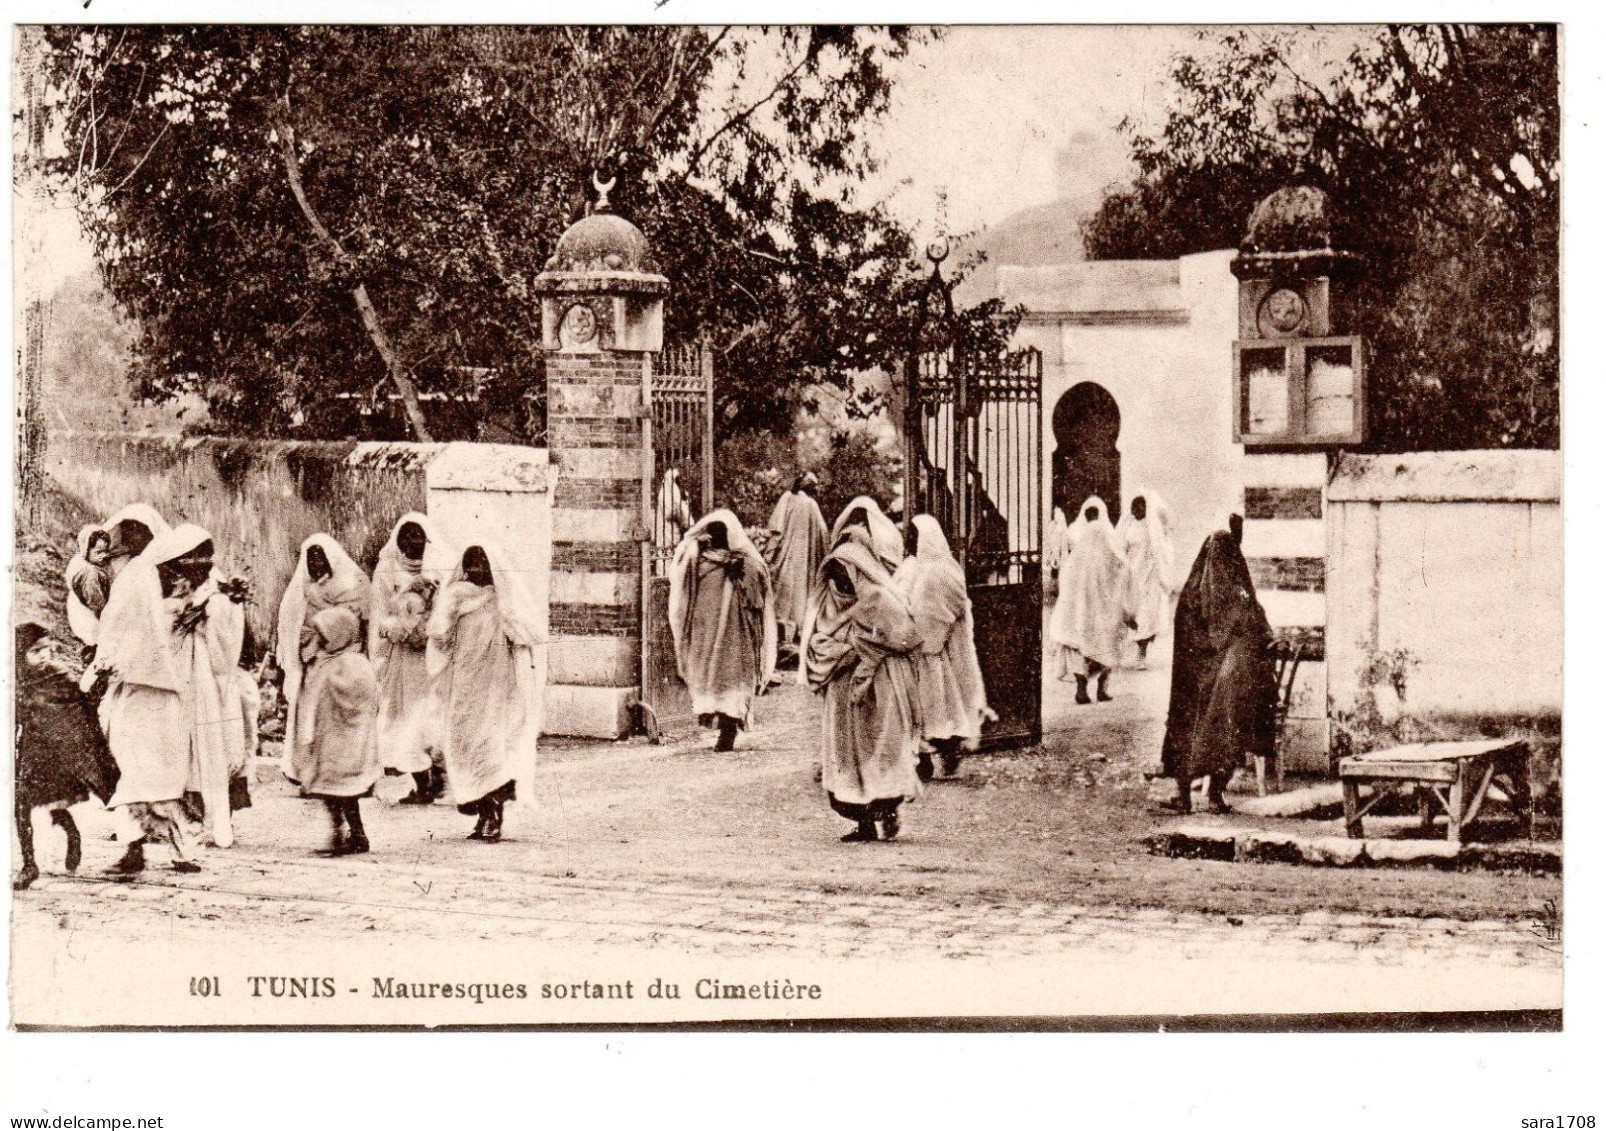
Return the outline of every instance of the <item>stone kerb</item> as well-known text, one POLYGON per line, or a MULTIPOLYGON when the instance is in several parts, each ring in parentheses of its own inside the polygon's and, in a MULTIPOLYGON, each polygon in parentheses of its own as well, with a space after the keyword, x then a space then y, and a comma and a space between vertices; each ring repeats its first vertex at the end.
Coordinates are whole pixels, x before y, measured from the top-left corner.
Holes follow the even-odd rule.
POLYGON ((552 490, 551 650, 547 729, 556 734, 602 738, 621 738, 632 726, 631 709, 641 685, 643 547, 651 454, 646 417, 647 356, 662 347, 662 299, 669 281, 659 274, 646 239, 634 225, 606 210, 606 185, 597 184, 603 195, 595 211, 565 232, 532 289, 540 296, 540 315, 547 360, 547 425, 555 472, 552 490))

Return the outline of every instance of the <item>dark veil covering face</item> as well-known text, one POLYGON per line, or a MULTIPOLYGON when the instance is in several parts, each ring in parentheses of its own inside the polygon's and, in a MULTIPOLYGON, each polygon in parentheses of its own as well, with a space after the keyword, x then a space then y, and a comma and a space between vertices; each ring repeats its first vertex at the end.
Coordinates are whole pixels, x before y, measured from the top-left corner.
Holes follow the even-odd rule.
POLYGON ((1201 548, 1179 598, 1174 624, 1175 639, 1171 695, 1162 759, 1166 776, 1189 778, 1232 772, 1245 753, 1272 754, 1274 741, 1275 673, 1268 650, 1272 631, 1256 597, 1247 564, 1235 539, 1225 531, 1210 535, 1201 548))

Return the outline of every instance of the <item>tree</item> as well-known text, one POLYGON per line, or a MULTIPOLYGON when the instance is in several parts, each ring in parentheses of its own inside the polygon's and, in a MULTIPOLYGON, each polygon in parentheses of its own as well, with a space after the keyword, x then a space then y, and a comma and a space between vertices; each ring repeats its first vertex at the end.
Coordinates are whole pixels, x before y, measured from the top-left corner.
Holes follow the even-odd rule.
POLYGON ((1334 243, 1365 258, 1358 289, 1358 330, 1368 338, 1374 446, 1383 450, 1559 445, 1559 348, 1557 337, 1559 234, 1559 80, 1554 26, 1390 26, 1363 33, 1341 60, 1324 71, 1302 60, 1303 34, 1251 30, 1203 33, 1215 50, 1178 58, 1173 67, 1174 98, 1158 131, 1149 135, 1126 123, 1140 175, 1130 189, 1111 194, 1083 229, 1090 258, 1169 257, 1238 244, 1253 206, 1274 189, 1300 181, 1328 191, 1338 215, 1334 243))
POLYGON ((135 373, 139 395, 163 401, 191 392, 205 399, 214 425, 229 432, 308 436, 352 434, 363 410, 401 403, 398 433, 432 437, 447 399, 472 390, 482 404, 515 405, 544 387, 536 302, 529 288, 562 231, 585 211, 594 173, 616 178, 612 205, 644 230, 675 290, 667 309, 670 336, 709 335, 720 355, 720 413, 728 426, 786 427, 806 387, 822 382, 846 388, 856 370, 891 362, 908 344, 900 327, 918 299, 910 237, 878 207, 855 205, 852 188, 875 167, 862 133, 888 105, 888 67, 922 38, 905 28, 166 27, 51 28, 47 64, 66 150, 51 169, 74 194, 112 294, 139 325, 135 373))

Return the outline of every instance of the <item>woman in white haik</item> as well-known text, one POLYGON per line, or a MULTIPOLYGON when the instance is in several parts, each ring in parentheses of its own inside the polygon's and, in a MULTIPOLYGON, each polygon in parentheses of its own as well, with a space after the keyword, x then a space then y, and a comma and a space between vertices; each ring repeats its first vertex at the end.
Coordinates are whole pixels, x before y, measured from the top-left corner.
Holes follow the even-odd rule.
POLYGON ((372 580, 369 622, 369 654, 380 688, 378 731, 381 761, 389 771, 411 774, 416 786, 401 804, 430 804, 445 791, 444 773, 439 764, 440 744, 433 718, 435 710, 426 656, 429 618, 439 591, 451 575, 458 559, 455 551, 425 515, 413 511, 401 517, 379 555, 372 580))
POLYGON ((242 770, 250 749, 237 664, 244 636, 243 596, 228 591, 213 569, 213 544, 209 532, 188 523, 156 537, 121 575, 103 616, 100 651, 83 679, 88 687, 105 677, 109 682, 99 716, 121 775, 110 806, 127 808, 142 830, 113 871, 131 873, 144 869, 144 840, 155 839, 170 845, 176 871, 196 872, 182 803, 186 791, 201 794, 209 838, 221 848, 232 844, 228 785, 231 774, 242 770))
POLYGON ((287 706, 284 741, 283 771, 289 780, 299 784, 304 780, 296 765, 297 753, 305 746, 296 742, 297 705, 307 666, 320 651, 320 641, 313 622, 319 613, 331 608, 346 607, 360 624, 369 614, 370 584, 367 576, 332 536, 320 532, 307 538, 299 551, 297 564, 281 600, 278 619, 276 653, 285 675, 283 688, 287 706))
POLYGON ((1095 679, 1099 701, 1110 701, 1107 685, 1110 671, 1119 660, 1126 620, 1126 565, 1115 531, 1105 515, 1104 504, 1095 496, 1084 503, 1069 536, 1070 550, 1061 564, 1058 595, 1049 626, 1050 638, 1062 648, 1061 680, 1074 677, 1077 685, 1076 702, 1083 705, 1092 702, 1088 694, 1088 679, 1095 679))
POLYGON ((1129 589, 1126 603, 1133 638, 1137 643, 1140 667, 1146 664, 1149 644, 1170 626, 1172 602, 1178 587, 1169 509, 1161 498, 1151 491, 1145 490, 1132 496, 1127 514, 1123 516, 1117 531, 1127 563, 1129 589))
POLYGON ((1070 526, 1062 509, 1057 506, 1053 508, 1051 525, 1048 534, 1048 542, 1045 548, 1045 563, 1050 570, 1057 574, 1068 555, 1070 526))
POLYGON ((169 532, 173 528, 151 505, 143 503, 132 503, 122 508, 106 519, 100 526, 110 535, 111 543, 105 568, 114 582, 123 569, 144 551, 154 539, 169 532))
MULTIPOLYGON (((908 602, 921 643, 912 654, 922 736, 938 754, 945 775, 956 773, 961 749, 974 749, 985 719, 995 717, 987 705, 985 688, 975 648, 973 619, 965 577, 937 520, 928 514, 913 517, 906 544, 910 552, 895 572, 893 586, 908 602)), ((934 767, 929 753, 921 750, 916 770, 922 781, 932 780, 934 767)))
POLYGON ((79 532, 77 539, 77 552, 69 561, 64 573, 67 618, 70 629, 85 647, 85 653, 91 658, 98 642, 99 620, 108 600, 111 583, 110 571, 107 567, 111 556, 111 538, 107 531, 96 525, 85 525, 79 532))
POLYGON ((753 699, 770 681, 776 664, 777 628, 774 599, 767 567, 733 512, 719 508, 694 525, 677 548, 670 571, 669 620, 676 651, 677 667, 691 694, 692 707, 701 724, 719 729, 715 751, 732 751, 737 731, 750 727, 753 699))
POLYGON ((517 779, 528 779, 534 765, 542 721, 543 649, 534 599, 502 550, 487 539, 470 540, 447 586, 441 591, 429 623, 428 671, 438 684, 443 727, 443 751, 451 799, 461 812, 478 816, 471 838, 497 842, 502 836, 505 803, 515 798, 517 779))
POLYGON ((834 523, 826 544, 827 553, 837 548, 844 538, 854 537, 871 550, 889 572, 895 570, 904 557, 903 537, 897 525, 888 518, 874 499, 868 496, 860 496, 853 499, 842 511, 834 523))

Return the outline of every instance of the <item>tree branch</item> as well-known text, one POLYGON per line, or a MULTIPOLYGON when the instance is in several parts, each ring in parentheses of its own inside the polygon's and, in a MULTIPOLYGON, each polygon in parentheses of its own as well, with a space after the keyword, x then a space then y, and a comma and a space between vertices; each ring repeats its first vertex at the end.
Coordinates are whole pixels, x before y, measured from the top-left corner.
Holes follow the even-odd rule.
POLYGON ((808 64, 810 57, 805 46, 802 59, 784 75, 764 97, 740 113, 728 119, 698 147, 688 162, 687 171, 688 178, 696 171, 702 159, 718 139, 730 130, 750 119, 753 114, 776 98, 808 64))
MULTIPOLYGON (((364 282, 358 281, 352 288, 351 293, 366 331, 385 365, 389 378, 396 387, 416 438, 421 442, 433 442, 423 413, 416 386, 392 344, 364 282)), ((343 266, 349 266, 352 257, 324 224, 305 193, 293 127, 290 120, 288 87, 279 103, 271 108, 270 115, 281 142, 281 153, 290 188, 304 217, 320 241, 324 243, 335 260, 343 266)))

